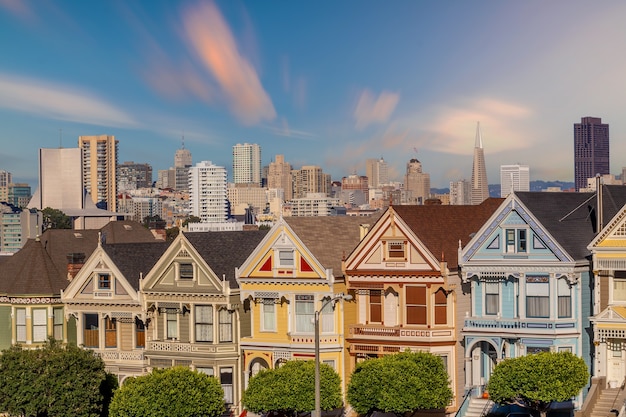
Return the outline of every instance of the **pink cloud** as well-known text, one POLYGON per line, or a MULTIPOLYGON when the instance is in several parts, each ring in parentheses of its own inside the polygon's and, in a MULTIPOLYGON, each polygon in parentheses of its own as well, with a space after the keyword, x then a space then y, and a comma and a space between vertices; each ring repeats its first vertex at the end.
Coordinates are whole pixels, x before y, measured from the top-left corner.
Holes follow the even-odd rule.
POLYGON ((262 86, 257 73, 248 60, 240 54, 235 40, 230 29, 214 3, 210 2, 200 4, 187 10, 184 14, 184 29, 188 43, 209 72, 213 75, 226 99, 230 109, 240 121, 248 125, 255 124, 263 120, 273 120, 276 116, 276 112, 269 96, 262 86))
POLYGON ((35 16, 32 10, 27 2, 22 0, 0 0, 0 8, 4 9, 24 21, 29 21, 35 18, 35 16))
POLYGON ((364 90, 360 97, 354 112, 354 116, 356 120, 356 129, 362 129, 373 123, 383 123, 388 121, 396 106, 399 100, 399 94, 386 91, 381 92, 377 99, 369 90, 364 90))

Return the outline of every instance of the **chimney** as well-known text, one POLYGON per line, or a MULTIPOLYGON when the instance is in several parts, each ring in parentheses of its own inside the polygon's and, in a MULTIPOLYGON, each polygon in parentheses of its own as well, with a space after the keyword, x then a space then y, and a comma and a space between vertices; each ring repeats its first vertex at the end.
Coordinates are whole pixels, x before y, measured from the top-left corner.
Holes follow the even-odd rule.
POLYGON ((85 253, 69 253, 66 255, 67 261, 67 277, 68 281, 71 281, 81 269, 85 262, 85 253))

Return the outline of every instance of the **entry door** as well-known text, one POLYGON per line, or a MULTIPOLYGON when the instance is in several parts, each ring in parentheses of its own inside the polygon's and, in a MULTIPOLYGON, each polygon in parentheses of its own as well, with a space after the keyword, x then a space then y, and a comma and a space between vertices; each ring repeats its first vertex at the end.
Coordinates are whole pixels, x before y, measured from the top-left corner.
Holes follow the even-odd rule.
POLYGON ((626 365, 624 357, 624 352, 622 348, 624 340, 622 339, 613 339, 607 343, 607 382, 612 387, 619 386, 625 378, 625 367, 626 365))

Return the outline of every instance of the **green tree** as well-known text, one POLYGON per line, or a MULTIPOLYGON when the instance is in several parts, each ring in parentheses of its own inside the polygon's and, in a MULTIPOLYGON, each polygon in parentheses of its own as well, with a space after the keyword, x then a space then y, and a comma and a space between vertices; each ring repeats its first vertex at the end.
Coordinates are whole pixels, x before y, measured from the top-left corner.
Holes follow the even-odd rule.
POLYGON ((16 345, 4 351, 0 357, 0 410, 11 416, 36 417, 56 416, 61 417, 95 417, 104 415, 111 394, 117 382, 105 372, 103 361, 92 352, 73 345, 63 346, 52 339, 41 349, 26 350, 16 345))
POLYGON ((189 223, 197 223, 201 222, 201 218, 196 216, 191 215, 184 220, 181 225, 182 227, 186 227, 189 223))
POLYGON ((216 417, 221 415, 225 410, 223 389, 217 379, 185 367, 175 367, 164 369, 154 369, 151 373, 141 376, 127 379, 115 393, 109 409, 109 417, 141 417, 145 416, 156 417, 216 417))
POLYGON ((44 230, 51 229, 72 229, 72 222, 70 217, 60 210, 47 207, 42 210, 43 218, 43 222, 44 230))
MULTIPOLYGON (((261 413, 274 412, 292 417, 303 412, 309 412, 315 408, 315 361, 305 361, 293 360, 287 362, 279 368, 263 370, 251 378, 242 398, 242 402, 247 409, 255 413, 261 413)), ((327 364, 320 363, 320 401, 322 410, 332 410, 342 406, 341 379, 335 370, 327 364)))
POLYGON ((368 360, 358 363, 348 385, 347 396, 348 402, 358 414, 366 414, 376 411, 391 413, 398 415, 421 410, 443 409, 449 404, 453 394, 451 389, 447 372, 441 358, 430 353, 405 351, 401 353, 368 360))
POLYGON ((589 374, 587 367, 583 359, 569 352, 544 352, 504 360, 496 365, 490 378, 487 387, 491 399, 497 404, 513 404, 532 409, 537 411, 544 417, 553 402, 560 402, 569 400, 579 394, 581 390, 588 382, 589 374))

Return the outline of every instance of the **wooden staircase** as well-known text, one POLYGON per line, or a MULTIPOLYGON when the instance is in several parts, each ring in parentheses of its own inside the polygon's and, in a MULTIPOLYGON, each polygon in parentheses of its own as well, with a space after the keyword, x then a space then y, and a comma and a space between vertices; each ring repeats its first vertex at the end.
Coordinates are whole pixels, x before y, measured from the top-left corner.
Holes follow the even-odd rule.
POLYGON ((493 406, 493 402, 491 400, 478 397, 471 397, 469 405, 467 409, 463 415, 463 417, 482 417, 487 414, 493 406))
POLYGON ((623 406, 626 399, 626 390, 619 388, 609 388, 602 390, 594 406, 589 415, 591 417, 617 417, 615 412, 611 411, 613 410, 620 411, 623 406))

